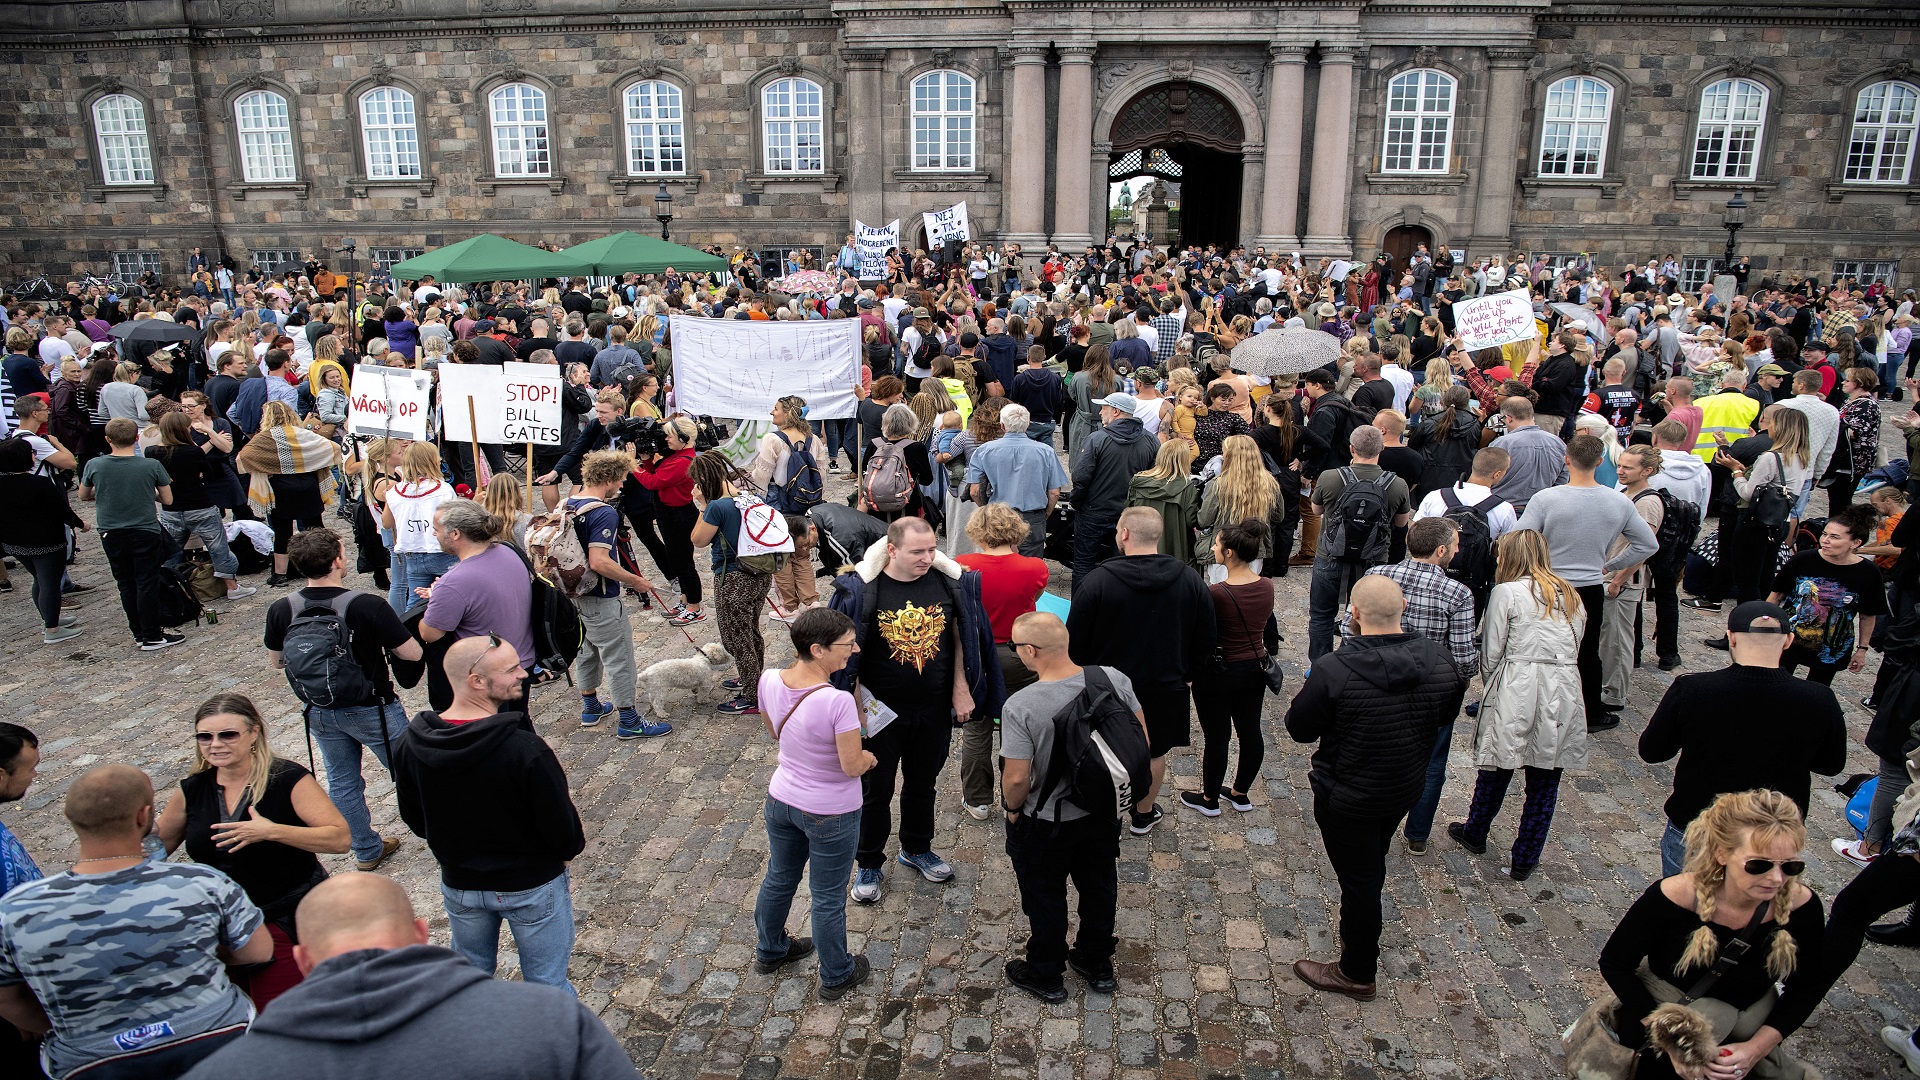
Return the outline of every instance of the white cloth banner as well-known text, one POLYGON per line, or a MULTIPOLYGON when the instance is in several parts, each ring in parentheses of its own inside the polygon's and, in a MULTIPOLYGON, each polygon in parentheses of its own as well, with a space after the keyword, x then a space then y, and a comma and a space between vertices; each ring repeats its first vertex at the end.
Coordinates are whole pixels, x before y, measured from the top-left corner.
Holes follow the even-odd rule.
POLYGON ((927 244, 930 249, 938 247, 950 239, 969 241, 971 237, 966 203, 963 201, 947 209, 922 214, 927 236, 927 244))
POLYGON ((428 372, 361 364, 355 366, 349 399, 348 432, 357 436, 397 438, 422 441, 428 438, 428 399, 432 376, 428 372))
POLYGON ((843 419, 855 416, 856 399, 853 390, 860 378, 861 323, 855 319, 796 322, 753 321, 681 317, 673 320, 675 406, 685 412, 718 417, 756 419, 765 417, 778 398, 793 394, 807 401, 809 419, 843 419))
POLYGON ((499 366, 479 364, 444 364, 439 368, 445 438, 461 442, 475 440, 469 425, 468 399, 473 400, 471 416, 479 429, 477 442, 492 444, 522 445, 528 442, 544 445, 562 444, 561 397, 562 378, 558 366, 511 362, 499 366))
POLYGON ((1466 349, 1473 350, 1496 347, 1511 342, 1527 340, 1537 334, 1532 304, 1526 291, 1496 293, 1458 302, 1453 307, 1456 329, 1466 349))
POLYGON ((886 257, 888 251, 899 247, 899 220, 895 219, 891 224, 883 228, 868 226, 856 220, 856 244, 860 258, 858 277, 864 281, 885 281, 888 276, 886 257))

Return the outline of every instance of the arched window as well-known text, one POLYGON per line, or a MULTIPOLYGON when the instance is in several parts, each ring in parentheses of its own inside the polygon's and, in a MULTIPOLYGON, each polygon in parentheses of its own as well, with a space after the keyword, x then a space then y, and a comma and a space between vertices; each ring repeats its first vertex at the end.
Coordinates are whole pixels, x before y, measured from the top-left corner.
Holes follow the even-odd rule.
POLYGON ((823 119, 824 115, 824 95, 819 84, 804 78, 783 78, 768 84, 762 91, 762 115, 765 169, 769 173, 819 173, 824 171, 823 119))
POLYGON ((543 177, 552 175, 546 94, 536 87, 520 82, 499 87, 489 94, 495 167, 495 175, 502 177, 543 177))
POLYGON ((629 175, 680 175, 686 172, 686 159, 682 93, 678 86, 664 81, 640 81, 628 87, 623 95, 629 175))
POLYGON ((151 184, 155 180, 143 105, 136 99, 123 93, 101 97, 91 108, 98 142, 103 179, 108 184, 151 184))
POLYGON ((1557 81, 1548 87, 1543 115, 1542 137, 1538 170, 1540 176, 1579 177, 1603 175, 1610 122, 1612 89, 1607 83, 1590 77, 1574 76, 1557 81))
POLYGON ((1445 173, 1449 167, 1451 130, 1455 97, 1455 81, 1437 70, 1422 69, 1401 73, 1389 82, 1385 142, 1382 158, 1382 171, 1390 173, 1445 173))
POLYGON ((974 168, 974 128, 975 84, 972 78, 958 71, 945 70, 926 73, 914 80, 912 105, 914 170, 967 170, 974 168))
POLYGON ((371 179, 417 179, 422 175, 414 97, 408 91, 395 87, 378 87, 367 92, 360 98, 361 124, 365 146, 367 177, 371 179))
POLYGON ((1691 173, 1695 180, 1751 180, 1756 176, 1769 92, 1763 85, 1747 79, 1728 79, 1713 83, 1702 91, 1691 173))
POLYGON ((297 180, 297 175, 288 101, 276 92, 262 90, 247 93, 234 103, 239 137, 243 181, 249 183, 271 183, 297 180))
POLYGON ((1857 99, 1845 170, 1846 182, 1904 184, 1909 178, 1916 131, 1917 108, 1920 104, 1920 90, 1908 83, 1887 81, 1874 84, 1861 91, 1857 99))

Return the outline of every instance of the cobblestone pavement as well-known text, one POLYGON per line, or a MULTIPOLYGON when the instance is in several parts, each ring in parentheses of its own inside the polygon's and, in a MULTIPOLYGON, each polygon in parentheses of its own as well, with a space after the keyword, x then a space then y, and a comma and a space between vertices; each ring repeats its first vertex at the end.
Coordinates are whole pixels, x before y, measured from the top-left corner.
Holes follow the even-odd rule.
MULTIPOLYGON (((954 764, 942 778, 935 846, 956 868, 951 884, 931 885, 889 863, 882 902, 848 911, 851 945, 872 959, 873 981, 835 1005, 816 1001, 811 961, 779 977, 752 974, 753 906, 767 848, 759 811, 776 755, 761 718, 678 713, 671 738, 618 743, 608 725, 584 731, 565 683, 535 693, 535 719, 566 767, 590 840, 573 873, 579 935, 571 973, 577 987, 650 1077, 1126 1077, 1558 1077, 1558 1035, 1602 987, 1594 957, 1619 915, 1655 876, 1670 768, 1639 763, 1634 741, 1669 678, 1651 667, 1636 673, 1623 727, 1596 737, 1591 767, 1565 784, 1544 861, 1529 882, 1515 885, 1497 871, 1518 814, 1516 792, 1482 859, 1437 836, 1427 857, 1390 853, 1381 997, 1369 1005, 1309 991, 1289 970, 1294 959, 1332 955, 1337 888, 1310 813, 1306 749, 1286 739, 1281 699, 1268 699, 1268 756, 1254 812, 1207 819, 1177 807, 1175 791, 1197 785, 1197 754, 1175 752, 1162 826, 1121 844, 1118 994, 1097 996, 1069 977, 1070 1000, 1050 1007, 1005 986, 1000 968, 1026 935, 998 820, 978 823, 960 811, 954 764)), ((127 761, 168 784, 186 771, 192 709, 216 690, 244 691, 263 706, 281 755, 305 761, 297 704, 259 645, 264 610, 277 591, 222 607, 218 625, 190 628, 186 645, 151 655, 132 648, 95 536, 88 534, 75 578, 103 586, 84 600, 83 636, 53 648, 39 644, 24 574, 0 605, 0 717, 32 726, 44 742, 39 782, 5 817, 44 867, 59 868, 75 848, 58 808, 67 783, 90 765, 127 761)), ((1873 945, 1790 1046, 1837 1077, 1894 1076, 1902 1068, 1876 1037, 1880 1025, 1920 1020, 1920 966, 1914 953, 1873 945)), ((391 784, 369 761, 369 798, 377 828, 408 841, 388 866, 445 943, 447 930, 432 857, 398 820, 391 784)), ((1841 797, 1816 779, 1807 879, 1828 901, 1852 873, 1825 842, 1844 829, 1841 797)), ((1305 649, 1306 575, 1278 582, 1289 693, 1298 687, 1305 649)), ((1848 772, 1873 772, 1875 759, 1861 746, 1871 672, 1836 680, 1855 740, 1848 772)), ((635 617, 641 663, 691 653, 686 638, 654 615, 635 617)), ((1682 644, 1689 671, 1721 666, 1725 657, 1698 644, 1718 629, 1706 615, 1682 611, 1682 644)), ((1474 771, 1461 734, 1438 823, 1463 817, 1474 771)), ((785 635, 769 623, 769 663, 791 659, 785 635)), ((807 890, 800 891, 791 925, 804 933, 807 890)), ((699 642, 718 640, 712 621, 692 629, 699 642)))

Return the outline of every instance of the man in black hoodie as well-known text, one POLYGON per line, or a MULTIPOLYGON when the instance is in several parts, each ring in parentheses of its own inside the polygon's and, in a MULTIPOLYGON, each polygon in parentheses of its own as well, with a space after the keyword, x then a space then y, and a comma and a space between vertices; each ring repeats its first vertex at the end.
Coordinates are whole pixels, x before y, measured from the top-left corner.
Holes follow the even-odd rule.
POLYGON ((443 666, 455 700, 444 712, 420 712, 392 748, 392 759, 400 814, 410 829, 426 840, 440 866, 454 951, 488 976, 495 971, 500 922, 505 921, 513 932, 525 981, 572 989, 566 976, 574 935, 567 865, 586 846, 582 823, 568 792, 566 775, 550 747, 535 733, 525 713, 499 711, 503 705, 520 700, 526 675, 513 646, 495 635, 458 640, 447 651, 443 666))
POLYGON ((1435 732, 1456 710, 1463 681, 1446 648, 1424 635, 1402 632, 1400 618, 1407 604, 1401 589, 1390 578, 1374 575, 1361 578, 1352 589, 1349 610, 1360 630, 1336 651, 1319 656, 1286 715, 1286 727, 1295 742, 1320 742, 1309 767, 1315 817, 1341 888, 1339 926, 1343 952, 1338 962, 1296 961, 1295 975, 1315 988, 1369 1002, 1375 998, 1386 855, 1399 822, 1420 797, 1435 732))
POLYGON ((562 1080, 631 1080, 638 1076, 625 1051, 595 1015, 570 996, 549 987, 490 979, 451 951, 430 945, 427 921, 416 916, 404 889, 391 879, 368 873, 345 873, 321 882, 300 903, 296 917, 301 941, 293 956, 305 979, 257 1018, 244 1036, 202 1062, 189 1075, 196 1080, 320 1080, 372 1076, 442 1076, 490 1080, 537 1076, 562 1080))
POLYGON ((1149 735, 1152 783, 1136 805, 1128 827, 1134 835, 1147 835, 1163 816, 1154 798, 1166 775, 1166 755, 1173 748, 1191 745, 1190 684, 1204 676, 1214 651, 1215 633, 1212 601, 1204 580, 1183 561, 1158 553, 1164 524, 1157 509, 1133 506, 1119 515, 1115 536, 1123 556, 1101 563, 1075 592, 1068 619, 1069 655, 1074 665, 1108 665, 1126 674, 1141 705, 1149 735))
POLYGON ((1100 408, 1102 427, 1091 434, 1072 474, 1072 501, 1075 512, 1072 587, 1076 593, 1094 567, 1115 554, 1114 530, 1125 504, 1128 486, 1134 474, 1152 468, 1159 443, 1136 417, 1139 402, 1132 395, 1116 392, 1091 402, 1100 408))

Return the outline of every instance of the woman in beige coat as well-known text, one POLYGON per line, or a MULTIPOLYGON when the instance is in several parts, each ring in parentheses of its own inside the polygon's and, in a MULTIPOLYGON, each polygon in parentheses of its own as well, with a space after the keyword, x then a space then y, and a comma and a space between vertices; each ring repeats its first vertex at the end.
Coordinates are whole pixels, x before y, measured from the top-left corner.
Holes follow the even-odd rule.
POLYGON ((1515 881, 1525 880, 1537 864, 1553 816, 1562 769, 1585 767, 1587 755, 1586 723, 1576 659, 1586 618, 1576 589, 1551 570, 1545 537, 1535 530, 1518 530, 1502 536, 1497 545, 1497 581, 1483 614, 1481 664, 1487 690, 1477 718, 1476 759, 1480 769, 1467 821, 1449 824, 1448 834, 1473 853, 1484 854, 1489 826, 1499 811, 1515 769, 1525 768, 1525 800, 1508 872, 1515 881))

